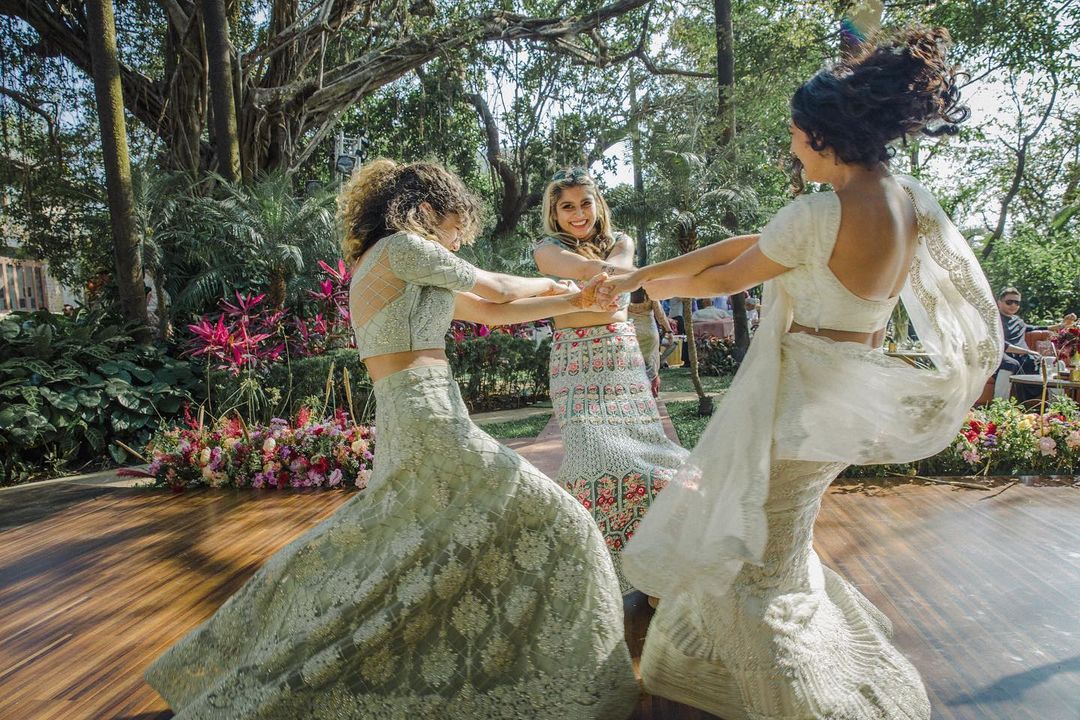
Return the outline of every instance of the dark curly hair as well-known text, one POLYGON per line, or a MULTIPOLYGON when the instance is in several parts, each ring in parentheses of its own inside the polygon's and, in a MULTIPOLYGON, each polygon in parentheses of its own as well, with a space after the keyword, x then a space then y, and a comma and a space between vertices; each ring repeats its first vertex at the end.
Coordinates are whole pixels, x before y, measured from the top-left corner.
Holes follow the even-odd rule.
POLYGON ((945 28, 910 27, 875 45, 869 44, 855 55, 819 72, 796 91, 791 101, 792 122, 808 135, 811 147, 818 152, 830 148, 842 162, 872 167, 881 162, 887 162, 895 151, 889 143, 920 133, 931 137, 958 133, 958 125, 969 117, 969 109, 961 104, 956 67, 949 65, 946 56, 951 40, 945 28))
POLYGON ((462 245, 470 244, 481 229, 484 218, 483 205, 455 174, 438 164, 426 162, 400 163, 384 158, 379 158, 357 169, 338 195, 338 214, 343 227, 342 250, 345 261, 351 265, 381 238, 399 231, 413 232, 429 239, 435 240, 435 226, 449 213, 460 217, 462 245), (431 213, 423 206, 424 202, 431 207, 431 213))

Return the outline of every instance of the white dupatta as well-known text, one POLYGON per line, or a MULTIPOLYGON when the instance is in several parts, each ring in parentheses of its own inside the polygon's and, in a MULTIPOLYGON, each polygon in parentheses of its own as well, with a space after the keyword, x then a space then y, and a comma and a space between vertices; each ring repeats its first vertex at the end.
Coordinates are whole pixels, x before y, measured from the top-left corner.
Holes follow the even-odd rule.
MULTIPOLYGON (((763 299, 764 317, 731 387, 674 481, 660 493, 623 552, 624 572, 637 589, 659 598, 687 589, 723 595, 745 562, 761 564, 767 533, 764 505, 769 491, 769 474, 772 461, 785 459, 868 464, 909 462, 933 455, 949 444, 986 380, 999 364, 1002 344, 1000 322, 989 285, 968 244, 930 193, 911 177, 897 177, 914 201, 919 224, 919 243, 901 299, 934 369, 913 368, 862 345, 788 333, 794 299, 775 281, 767 282, 763 299)), ((810 232, 807 228, 781 228, 790 232, 810 232)))

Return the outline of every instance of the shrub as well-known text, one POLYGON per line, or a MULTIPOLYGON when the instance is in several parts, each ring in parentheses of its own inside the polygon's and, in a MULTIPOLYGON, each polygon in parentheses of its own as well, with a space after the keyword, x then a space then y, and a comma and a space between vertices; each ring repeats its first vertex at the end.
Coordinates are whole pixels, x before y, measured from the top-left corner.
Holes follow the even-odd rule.
POLYGON ((100 312, 81 312, 74 319, 41 311, 33 313, 13 313, 0 320, 0 402, 0 484, 25 481, 39 475, 60 474, 76 464, 100 463, 105 449, 116 463, 126 462, 128 454, 115 440, 131 446, 141 445, 161 423, 177 414, 200 385, 187 362, 169 358, 157 347, 136 345, 121 326, 100 312))
POLYGON ((705 337, 695 339, 698 355, 698 370, 700 375, 716 376, 733 375, 738 370, 740 362, 736 358, 736 346, 733 338, 705 337))
POLYGON ((854 466, 844 473, 850 477, 892 475, 994 475, 1075 474, 1080 467, 1080 408, 1068 398, 1060 398, 1048 404, 1046 414, 1033 413, 1009 400, 997 399, 984 408, 972 408, 952 443, 939 454, 916 463, 905 465, 873 466, 854 466))
POLYGON ((466 405, 473 411, 523 406, 548 396, 548 363, 550 352, 550 340, 546 339, 538 344, 532 340, 505 332, 492 332, 484 336, 466 337, 459 341, 449 339, 446 350, 454 375, 458 382, 466 405))
POLYGON ((293 417, 304 407, 310 408, 321 416, 324 406, 330 413, 336 408, 349 409, 349 394, 345 389, 345 375, 349 377, 352 400, 352 410, 362 422, 367 422, 373 415, 374 403, 369 376, 355 349, 343 348, 312 356, 283 360, 264 369, 261 373, 245 372, 235 376, 228 371, 212 371, 210 376, 211 398, 211 409, 217 416, 238 410, 248 422, 265 422, 274 417, 293 417), (332 368, 333 374, 328 397, 326 384, 332 368))

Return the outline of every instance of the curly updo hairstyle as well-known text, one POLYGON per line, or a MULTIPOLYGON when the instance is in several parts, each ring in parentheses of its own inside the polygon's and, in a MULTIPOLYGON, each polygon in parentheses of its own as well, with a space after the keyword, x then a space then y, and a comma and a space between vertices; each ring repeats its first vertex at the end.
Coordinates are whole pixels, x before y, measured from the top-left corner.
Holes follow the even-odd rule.
POLYGON ((830 148, 842 162, 872 167, 881 162, 887 162, 894 152, 889 143, 918 134, 936 136, 957 134, 960 123, 967 119, 969 111, 960 101, 956 67, 949 64, 946 57, 951 38, 944 28, 909 27, 876 44, 868 44, 853 56, 819 72, 796 91, 791 101, 792 122, 808 135, 811 147, 817 151, 830 148))
POLYGON ((483 223, 483 205, 455 174, 435 163, 419 162, 403 164, 381 157, 358 168, 342 188, 338 197, 338 215, 343 228, 342 249, 345 262, 351 266, 380 239, 400 231, 412 232, 436 241, 435 227, 448 215, 455 214, 460 218, 462 245, 471 244, 483 223), (422 207, 425 202, 431 209, 422 207))

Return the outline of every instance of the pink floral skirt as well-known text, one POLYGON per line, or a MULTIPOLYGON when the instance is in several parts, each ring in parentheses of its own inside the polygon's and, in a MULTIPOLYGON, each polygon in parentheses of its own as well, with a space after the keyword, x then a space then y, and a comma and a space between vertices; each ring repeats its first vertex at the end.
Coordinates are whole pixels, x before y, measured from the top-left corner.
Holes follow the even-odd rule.
POLYGON ((633 324, 622 322, 599 326, 559 329, 554 332, 550 360, 550 391, 566 454, 556 479, 594 516, 612 556, 623 594, 634 590, 622 574, 620 554, 659 490, 663 488, 689 453, 666 436, 649 384, 633 324))

